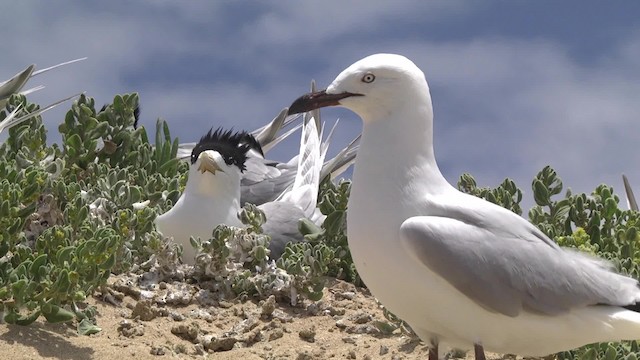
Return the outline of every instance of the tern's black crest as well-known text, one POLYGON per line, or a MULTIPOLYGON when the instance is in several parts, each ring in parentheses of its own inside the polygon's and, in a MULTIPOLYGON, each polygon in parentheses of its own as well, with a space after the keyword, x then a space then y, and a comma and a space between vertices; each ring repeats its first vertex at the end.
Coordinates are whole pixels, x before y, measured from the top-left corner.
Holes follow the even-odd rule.
POLYGON ((261 146, 253 136, 245 131, 235 132, 232 130, 225 131, 221 128, 214 130, 212 129, 200 139, 192 151, 191 158, 191 163, 194 164, 197 160, 199 156, 203 151, 212 150, 217 151, 223 158, 227 165, 236 165, 241 171, 245 171, 245 162, 247 158, 247 154, 249 150, 253 149, 257 151, 263 156, 263 152, 261 146))
POLYGON ((140 116, 140 105, 137 105, 133 112, 134 118, 134 123, 133 125, 134 129, 137 129, 140 116))

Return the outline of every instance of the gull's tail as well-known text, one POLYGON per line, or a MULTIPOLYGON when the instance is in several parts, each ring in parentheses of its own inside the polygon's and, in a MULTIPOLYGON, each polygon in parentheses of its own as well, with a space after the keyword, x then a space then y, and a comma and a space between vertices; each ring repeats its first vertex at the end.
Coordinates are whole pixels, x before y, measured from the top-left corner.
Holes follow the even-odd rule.
POLYGON ((41 70, 35 71, 35 64, 31 65, 8 80, 4 81, 0 83, 0 107, 3 107, 6 103, 11 95, 19 93, 24 95, 43 89, 45 86, 38 86, 22 91, 21 91, 29 79, 37 75, 62 66, 84 60, 87 58, 85 57, 61 63, 41 70))

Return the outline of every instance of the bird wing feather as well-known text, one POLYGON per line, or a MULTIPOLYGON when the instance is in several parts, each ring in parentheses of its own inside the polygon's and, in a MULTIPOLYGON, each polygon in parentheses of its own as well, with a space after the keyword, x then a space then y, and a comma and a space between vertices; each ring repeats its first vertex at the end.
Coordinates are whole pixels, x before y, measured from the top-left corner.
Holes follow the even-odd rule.
POLYGON ((415 259, 448 282, 465 295, 488 310, 515 317, 523 310, 549 315, 554 315, 567 312, 574 308, 603 304, 622 306, 634 303, 640 299, 640 291, 636 280, 613 272, 608 262, 579 252, 561 248, 531 223, 511 212, 496 205, 462 193, 464 206, 441 202, 433 215, 412 217, 404 221, 400 228, 401 242, 405 250, 415 259))

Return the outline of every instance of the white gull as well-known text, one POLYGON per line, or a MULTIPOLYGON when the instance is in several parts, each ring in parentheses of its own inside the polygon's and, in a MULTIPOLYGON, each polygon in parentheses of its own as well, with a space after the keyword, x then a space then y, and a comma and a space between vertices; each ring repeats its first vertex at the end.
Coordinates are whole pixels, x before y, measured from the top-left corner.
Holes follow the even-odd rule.
POLYGON ((390 310, 407 322, 422 339, 432 345, 429 359, 437 359, 438 344, 464 348, 475 347, 476 359, 484 359, 484 350, 530 356, 540 356, 571 349, 590 343, 640 338, 640 313, 623 308, 633 308, 640 297, 637 280, 614 273, 605 261, 561 248, 528 221, 501 207, 457 190, 446 181, 437 167, 433 147, 433 114, 429 88, 423 73, 412 61, 400 55, 375 54, 358 61, 339 74, 326 90, 303 95, 290 106, 290 114, 328 106, 343 106, 355 112, 363 121, 362 139, 355 166, 347 216, 349 246, 358 272, 373 294, 390 310))

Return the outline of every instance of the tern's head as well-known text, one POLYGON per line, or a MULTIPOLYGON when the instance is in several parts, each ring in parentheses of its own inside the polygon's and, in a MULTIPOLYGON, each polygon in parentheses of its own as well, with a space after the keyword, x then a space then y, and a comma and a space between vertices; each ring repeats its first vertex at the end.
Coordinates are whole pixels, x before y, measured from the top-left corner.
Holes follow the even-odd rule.
POLYGON ((365 121, 374 121, 379 118, 383 118, 398 108, 415 102, 416 97, 429 97, 429 90, 424 74, 412 61, 401 55, 389 54, 374 54, 356 62, 340 73, 332 83, 325 90, 304 95, 296 100, 289 108, 289 114, 304 112, 327 106, 342 106, 355 112, 365 121))
POLYGON ((235 192, 236 188, 239 192, 241 175, 244 170, 248 152, 253 149, 262 155, 262 150, 259 144, 253 136, 243 131, 239 132, 225 131, 218 127, 217 131, 212 129, 202 137, 193 149, 191 155, 191 163, 187 188, 192 188, 202 194, 216 195, 218 191, 224 191, 235 192))

